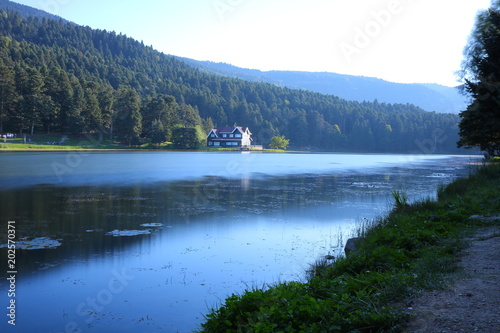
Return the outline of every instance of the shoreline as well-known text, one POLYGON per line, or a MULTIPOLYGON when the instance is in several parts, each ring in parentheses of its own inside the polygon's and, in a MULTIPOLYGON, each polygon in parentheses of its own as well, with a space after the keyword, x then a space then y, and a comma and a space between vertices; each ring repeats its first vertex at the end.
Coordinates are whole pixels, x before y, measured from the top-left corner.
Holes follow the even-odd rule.
MULTIPOLYGON (((467 177, 457 179, 448 185, 437 189, 437 200, 429 199, 409 204, 404 201, 398 202, 394 194, 395 207, 389 214, 362 226, 357 233, 362 241, 354 253, 338 256, 334 259, 323 257, 310 266, 304 282, 286 282, 245 291, 241 294, 228 297, 216 308, 212 308, 199 330, 208 333, 213 332, 246 330, 251 331, 267 326, 280 331, 302 331, 304 327, 314 328, 310 332, 322 331, 339 332, 362 331, 369 326, 374 331, 403 331, 419 313, 412 310, 412 303, 425 291, 430 292, 452 288, 460 268, 459 264, 465 250, 471 247, 470 236, 487 227, 500 228, 500 163, 492 163, 478 168, 467 177)), ((496 310, 484 308, 486 314, 496 310)))
POLYGON ((218 150, 202 149, 194 150, 172 149, 137 148, 66 148, 68 149, 60 148, 0 148, 0 153, 4 153, 13 152, 17 153, 26 152, 142 152, 207 152, 211 153, 224 152, 260 153, 275 153, 318 154, 346 154, 369 155, 409 155, 450 156, 475 156, 482 157, 482 154, 477 154, 463 153, 459 154, 455 153, 428 153, 402 152, 366 152, 344 151, 325 151, 303 150, 274 150, 270 149, 254 150, 230 149, 224 150, 216 149, 218 150))

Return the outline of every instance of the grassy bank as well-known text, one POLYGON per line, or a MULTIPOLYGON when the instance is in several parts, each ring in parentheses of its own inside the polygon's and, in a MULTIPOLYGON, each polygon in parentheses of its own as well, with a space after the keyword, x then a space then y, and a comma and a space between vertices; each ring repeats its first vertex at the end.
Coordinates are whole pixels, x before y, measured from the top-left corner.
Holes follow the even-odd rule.
MULTIPOLYGON (((64 136, 58 135, 37 135, 28 137, 25 143, 23 138, 4 139, 0 139, 0 152, 5 151, 48 151, 93 150, 100 150, 104 151, 109 150, 164 150, 171 151, 176 150, 171 142, 158 144, 146 143, 136 146, 130 147, 122 143, 115 142, 111 140, 107 140, 89 137, 75 137, 65 136, 64 140, 60 139, 64 136)), ((218 152, 240 152, 241 148, 224 148, 200 147, 191 151, 218 152)), ((269 152, 276 152, 281 153, 286 150, 268 149, 251 149, 248 151, 269 152)))
POLYGON ((27 136, 25 144, 24 139, 21 137, 9 139, 0 139, 0 150, 19 150, 33 151, 36 150, 40 151, 47 150, 81 150, 104 149, 110 150, 111 149, 128 149, 130 148, 122 144, 113 142, 114 141, 90 137, 80 136, 52 135, 47 134, 41 135, 27 136))
POLYGON ((447 186, 438 189, 438 199, 418 202, 411 205, 406 204, 404 197, 395 193, 395 209, 387 216, 376 221, 359 232, 362 239, 359 250, 345 257, 340 257, 330 264, 325 260, 319 260, 311 267, 306 282, 288 282, 259 289, 247 290, 243 295, 232 295, 219 307, 208 314, 201 331, 208 332, 398 332, 408 317, 407 304, 423 290, 443 288, 446 284, 450 273, 457 270, 457 261, 465 244, 463 239, 477 228, 500 221, 470 218, 475 215, 486 216, 498 216, 500 211, 500 162, 479 168, 468 178, 459 179, 447 186))
MULTIPOLYGON (((77 150, 176 150, 171 142, 167 142, 159 144, 155 144, 148 142, 133 147, 111 140, 90 136, 75 136, 52 134, 54 135, 45 134, 40 135, 27 136, 25 143, 23 137, 4 139, 0 137, 0 151, 54 151, 77 150)), ((240 148, 223 148, 201 147, 196 151, 240 151, 240 148)), ((281 150, 259 149, 251 149, 251 151, 259 151, 282 152, 281 150)))

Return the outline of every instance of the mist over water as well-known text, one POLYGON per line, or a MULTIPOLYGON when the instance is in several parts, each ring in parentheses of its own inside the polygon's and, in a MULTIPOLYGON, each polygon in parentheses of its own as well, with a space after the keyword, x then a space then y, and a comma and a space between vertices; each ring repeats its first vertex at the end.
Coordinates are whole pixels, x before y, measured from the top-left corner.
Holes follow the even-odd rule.
MULTIPOLYGON (((0 172, 0 197, 1 225, 16 220, 17 240, 44 237, 59 241, 61 245, 52 249, 19 250, 17 256, 19 271, 17 285, 18 320, 16 330, 30 331, 36 323, 37 332, 64 332, 72 328, 87 332, 188 332, 197 328, 207 311, 233 293, 282 281, 303 280, 309 265, 325 254, 340 255, 342 246, 363 222, 389 212, 392 204, 391 192, 395 189, 406 191, 411 200, 435 196, 437 187, 469 172, 469 163, 479 159, 473 156, 424 156, 402 155, 217 153, 158 152, 120 153, 6 153, 1 155, 3 166, 0 172)), ((3 277, 0 283, 0 300, 6 297, 7 283, 3 277)), ((0 232, 0 243, 5 244, 6 234, 4 226, 0 232)), ((6 274, 6 261, 1 260, 0 274, 6 274)), ((0 324, 2 331, 11 329, 3 320, 0 324)), ((0 256, 6 257, 5 249, 0 249, 0 256)))
POLYGON ((43 184, 62 186, 95 185, 135 185, 139 183, 150 183, 168 181, 190 180, 208 176, 238 179, 257 178, 262 175, 271 176, 312 173, 319 174, 343 173, 352 171, 363 172, 379 167, 420 165, 446 159, 447 155, 427 155, 337 154, 294 153, 280 154, 231 152, 227 153, 195 152, 190 153, 182 152, 60 152, 53 153, 41 152, 33 153, 2 153, 2 169, 0 173, 1 187, 5 189, 43 184))

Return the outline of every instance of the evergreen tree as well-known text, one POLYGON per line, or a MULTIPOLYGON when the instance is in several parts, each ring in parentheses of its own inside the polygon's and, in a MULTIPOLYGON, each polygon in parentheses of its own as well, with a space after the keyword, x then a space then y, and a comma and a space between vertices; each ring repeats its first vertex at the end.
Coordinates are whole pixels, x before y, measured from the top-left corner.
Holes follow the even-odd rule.
POLYGON ((128 88, 123 88, 118 93, 116 104, 116 108, 115 133, 122 139, 126 141, 130 145, 139 143, 139 137, 142 131, 142 117, 140 111, 141 102, 140 97, 134 89, 128 88))
POLYGON ((17 98, 17 94, 15 88, 14 73, 11 67, 0 65, 0 133, 4 133, 4 122, 8 121, 13 114, 15 105, 17 98))
POLYGON ((71 126, 73 110, 73 87, 71 83, 70 78, 68 74, 61 70, 55 70, 57 71, 53 74, 57 85, 52 93, 52 98, 58 107, 59 111, 58 119, 57 123, 58 125, 59 131, 65 133, 69 132, 71 126))
POLYGON ((83 128, 84 132, 94 132, 98 131, 98 129, 102 128, 102 115, 101 110, 97 96, 97 94, 91 88, 87 88, 84 92, 85 105, 81 116, 85 119, 85 124, 83 128))
POLYGON ((102 121, 102 125, 98 132, 101 140, 106 131, 108 131, 110 141, 113 137, 113 123, 115 115, 114 105, 115 101, 115 93, 111 86, 102 86, 98 94, 98 101, 101 112, 102 121))
POLYGON ((150 135, 152 143, 160 143, 165 142, 167 137, 166 133, 165 128, 161 120, 155 119, 152 124, 151 133, 151 135, 150 135))
POLYGON ((72 91, 73 93, 71 97, 70 106, 67 115, 67 128, 70 133, 77 134, 81 133, 85 131, 85 119, 84 117, 86 105, 85 97, 85 93, 83 88, 79 81, 75 77, 72 83, 72 91))
POLYGON ((199 145, 198 132, 196 128, 190 128, 178 127, 173 130, 172 139, 173 144, 174 148, 179 149, 196 149, 199 145))
POLYGON ((142 116, 143 114, 143 135, 149 138, 152 133, 152 127, 155 120, 161 121, 164 128, 164 132, 168 139, 171 135, 171 132, 174 126, 180 123, 179 114, 178 116, 179 107, 175 100, 175 98, 171 96, 159 96, 150 100, 143 109, 142 116))
POLYGON ((28 77, 26 89, 26 93, 24 97, 24 102, 22 105, 23 113, 25 114, 24 118, 29 126, 30 134, 32 135, 34 134, 35 126, 39 125, 41 121, 41 113, 44 103, 46 99, 42 93, 44 84, 43 79, 40 73, 34 69, 31 68, 27 70, 28 77))

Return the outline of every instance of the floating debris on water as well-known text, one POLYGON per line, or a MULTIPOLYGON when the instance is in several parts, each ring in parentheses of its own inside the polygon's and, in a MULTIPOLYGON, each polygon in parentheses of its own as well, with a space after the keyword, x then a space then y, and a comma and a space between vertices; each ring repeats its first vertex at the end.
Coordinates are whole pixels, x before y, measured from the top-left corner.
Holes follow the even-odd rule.
POLYGON ((455 177, 455 176, 451 174, 439 173, 433 173, 430 175, 426 177, 431 178, 450 178, 455 177))
POLYGON ((142 224, 139 226, 144 227, 161 227, 164 225, 161 223, 144 223, 146 224, 142 224))
POLYGON ((101 232, 104 230, 100 229, 92 229, 94 230, 90 229, 92 230, 86 230, 87 233, 101 232))
MULTIPOLYGON (((54 240, 47 237, 40 237, 30 240, 16 241, 16 249, 29 250, 50 249, 54 249, 62 245, 61 240, 54 240)), ((2 244, 0 248, 6 248, 9 246, 6 244, 2 244)))
POLYGON ((115 237, 119 237, 126 236, 126 237, 142 235, 148 235, 152 233, 153 232, 149 229, 145 230, 116 230, 106 233, 106 235, 115 237))

